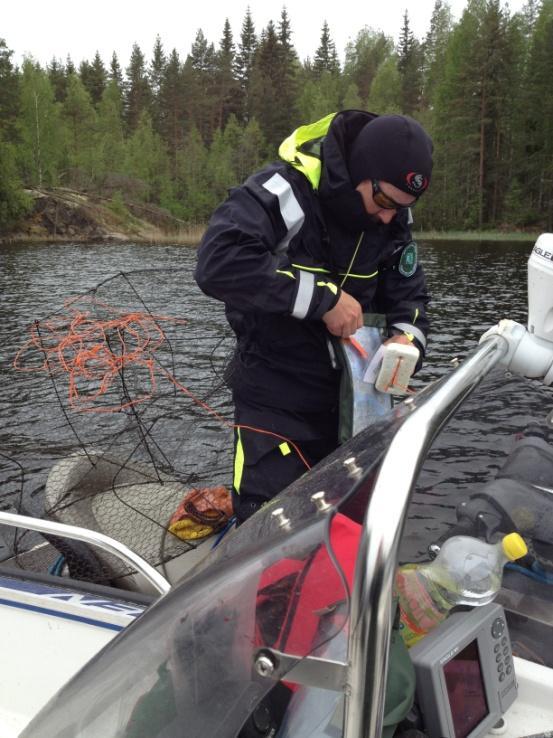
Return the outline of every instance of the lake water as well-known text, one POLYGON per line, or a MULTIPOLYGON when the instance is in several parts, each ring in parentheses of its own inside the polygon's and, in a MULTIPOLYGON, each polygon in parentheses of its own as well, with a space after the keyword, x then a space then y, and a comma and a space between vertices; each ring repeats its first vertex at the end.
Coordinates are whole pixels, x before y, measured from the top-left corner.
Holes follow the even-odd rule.
MULTIPOLYGON (((0 507, 11 508, 22 497, 39 499, 48 468, 70 446, 66 418, 60 414, 48 375, 25 375, 12 369, 14 355, 27 339, 30 324, 62 310, 65 301, 103 282, 95 298, 121 309, 144 302, 152 312, 189 321, 186 326, 172 324, 174 341, 192 357, 186 373, 197 394, 225 415, 229 410, 227 401, 211 391, 220 381, 220 369, 230 349, 222 307, 201 295, 192 278, 196 250, 172 245, 16 245, 4 247, 0 253, 3 274, 0 307, 0 329, 3 382, 0 388, 0 478, 2 485, 0 507), (130 281, 125 277, 108 278, 121 272, 132 273, 130 281)), ((517 437, 535 419, 541 422, 553 405, 552 391, 530 381, 506 378, 499 372, 487 380, 439 438, 423 470, 410 513, 405 548, 410 559, 423 555, 427 544, 455 520, 455 507, 461 496, 478 488, 502 463, 517 437), (481 410, 483 394, 492 399, 484 414, 481 410)), ((431 294, 432 332, 426 362, 415 383, 419 387, 449 371, 451 359, 464 356, 484 330, 505 316, 526 323, 526 264, 531 244, 433 242, 419 245, 431 294)), ((229 481, 227 461, 210 454, 209 440, 195 429, 200 450, 188 456, 191 470, 201 454, 217 478, 229 481)), ((169 454, 172 459, 182 444, 188 421, 180 411, 166 414, 174 445, 169 454)), ((104 416, 90 416, 79 432, 107 433, 104 416)), ((198 410, 193 404, 189 409, 197 428, 198 410)), ((215 418, 206 416, 206 426, 218 425, 215 418)))

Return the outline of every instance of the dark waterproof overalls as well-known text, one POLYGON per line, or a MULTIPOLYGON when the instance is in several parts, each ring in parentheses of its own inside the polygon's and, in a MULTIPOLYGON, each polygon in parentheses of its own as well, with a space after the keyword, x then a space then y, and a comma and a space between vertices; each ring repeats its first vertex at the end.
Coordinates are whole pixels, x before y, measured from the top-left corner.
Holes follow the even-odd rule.
POLYGON ((238 519, 244 519, 305 471, 337 446, 339 372, 331 338, 321 317, 337 303, 342 288, 360 302, 364 312, 385 313, 389 333, 411 332, 419 348, 424 351, 428 325, 425 309, 428 299, 423 271, 418 264, 410 230, 411 210, 400 210, 389 225, 368 221, 365 211, 362 231, 356 225, 362 201, 351 185, 347 168, 348 144, 375 115, 359 111, 343 111, 296 130, 278 149, 282 159, 247 178, 213 214, 198 252, 196 279, 202 291, 225 303, 227 318, 237 337, 237 349, 230 377, 236 411, 234 502, 238 519))

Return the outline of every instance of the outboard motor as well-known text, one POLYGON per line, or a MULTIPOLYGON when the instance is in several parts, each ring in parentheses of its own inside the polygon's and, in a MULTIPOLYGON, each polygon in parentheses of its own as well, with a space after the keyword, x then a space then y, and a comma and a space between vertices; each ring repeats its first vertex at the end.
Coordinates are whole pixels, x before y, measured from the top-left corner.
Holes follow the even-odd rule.
POLYGON ((481 343, 493 335, 501 335, 508 342, 508 351, 501 363, 512 372, 528 378, 541 378, 546 386, 553 384, 553 234, 541 234, 537 241, 528 262, 528 329, 512 320, 502 320, 495 326, 484 333, 480 340, 481 343))

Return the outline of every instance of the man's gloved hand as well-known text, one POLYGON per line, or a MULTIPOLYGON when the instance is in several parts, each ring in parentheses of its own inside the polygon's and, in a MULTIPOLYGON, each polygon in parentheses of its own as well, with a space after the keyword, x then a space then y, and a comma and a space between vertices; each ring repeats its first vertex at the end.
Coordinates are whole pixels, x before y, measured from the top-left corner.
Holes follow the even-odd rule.
POLYGON ((363 314, 361 305, 357 300, 342 290, 338 301, 334 307, 323 315, 322 319, 326 325, 330 333, 338 337, 347 338, 355 333, 357 329, 363 327, 363 314))

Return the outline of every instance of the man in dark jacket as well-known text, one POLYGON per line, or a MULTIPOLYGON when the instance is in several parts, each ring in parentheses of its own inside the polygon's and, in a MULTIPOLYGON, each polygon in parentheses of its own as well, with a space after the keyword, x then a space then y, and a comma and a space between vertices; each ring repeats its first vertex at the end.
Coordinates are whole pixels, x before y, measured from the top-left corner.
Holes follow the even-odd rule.
POLYGON ((360 111, 344 111, 298 129, 279 147, 281 160, 252 175, 215 210, 199 249, 196 280, 203 291, 225 303, 227 318, 238 339, 231 380, 235 405, 235 456, 233 494, 235 514, 242 521, 306 470, 337 447, 339 373, 332 337, 349 338, 363 323, 363 313, 384 313, 390 342, 414 343, 424 355, 428 324, 425 309, 428 299, 423 271, 417 261, 417 248, 410 231, 411 208, 429 185, 432 166, 432 141, 417 122, 405 116, 378 116, 360 111))

